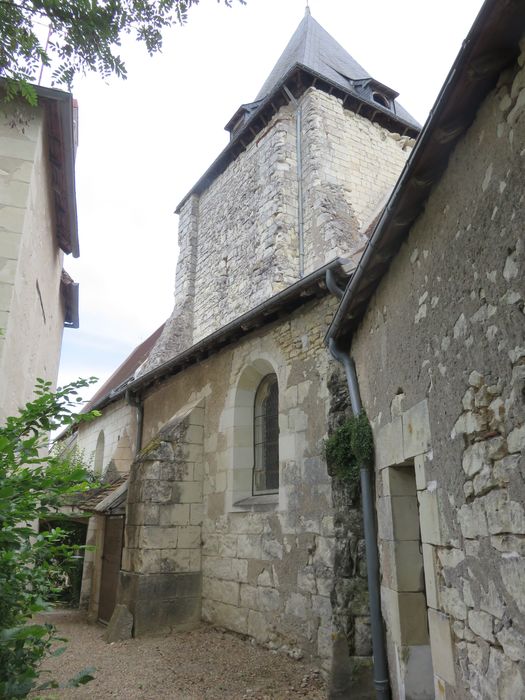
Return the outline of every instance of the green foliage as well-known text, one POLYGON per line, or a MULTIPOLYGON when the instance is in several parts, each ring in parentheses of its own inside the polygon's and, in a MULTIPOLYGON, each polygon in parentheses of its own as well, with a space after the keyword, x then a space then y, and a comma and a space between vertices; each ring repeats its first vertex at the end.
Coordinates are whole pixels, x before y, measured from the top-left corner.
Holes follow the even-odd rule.
MULTIPOLYGON (((96 71, 104 78, 112 74, 126 78, 126 66, 117 51, 123 35, 131 34, 136 41, 145 45, 147 52, 151 55, 161 50, 163 41, 163 30, 174 24, 185 24, 190 6, 198 4, 198 0, 38 0, 0 0, 0 77, 5 78, 5 99, 9 101, 19 95, 31 104, 36 104, 36 92, 29 83, 36 80, 41 66, 55 65, 52 75, 53 84, 71 87, 75 74, 96 71), (36 29, 42 23, 50 28, 49 42, 42 41, 36 29)), ((216 0, 230 7, 234 0, 216 0)), ((238 0, 242 5, 246 0, 238 0)))
POLYGON ((369 421, 364 411, 357 416, 353 416, 340 425, 325 442, 325 456, 332 474, 352 486, 357 487, 360 477, 359 471, 362 465, 369 466, 373 463, 374 450, 373 445, 373 436, 369 421))
POLYGON ((68 463, 67 459, 47 450, 49 432, 65 425, 91 419, 93 414, 75 414, 72 409, 79 408, 82 400, 78 395, 78 389, 87 387, 94 379, 78 381, 51 393, 49 381, 37 380, 36 399, 25 406, 17 417, 9 417, 4 425, 0 427, 0 699, 25 697, 37 682, 39 664, 57 638, 52 625, 27 624, 34 615, 47 609, 55 591, 55 582, 60 572, 61 562, 69 560, 79 549, 65 543, 65 532, 59 526, 37 533, 32 525, 40 520, 56 518, 64 498, 89 486, 89 475, 81 465, 68 463))

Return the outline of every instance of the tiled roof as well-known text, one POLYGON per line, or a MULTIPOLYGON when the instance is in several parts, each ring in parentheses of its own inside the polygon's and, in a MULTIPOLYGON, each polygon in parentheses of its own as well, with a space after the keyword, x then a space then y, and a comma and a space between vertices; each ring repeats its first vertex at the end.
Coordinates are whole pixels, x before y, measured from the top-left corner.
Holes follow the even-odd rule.
POLYGON ((98 403, 124 384, 133 379, 137 370, 145 361, 161 334, 165 324, 163 323, 160 327, 138 346, 131 353, 96 393, 84 408, 82 412, 88 412, 94 408, 98 403))
MULTIPOLYGON (((128 475, 123 475, 109 483, 104 484, 99 487, 85 491, 85 492, 74 494, 71 505, 83 511, 94 511, 100 503, 106 499, 111 494, 117 491, 117 489, 127 482, 128 475)), ((121 504, 112 504, 113 506, 121 504)))

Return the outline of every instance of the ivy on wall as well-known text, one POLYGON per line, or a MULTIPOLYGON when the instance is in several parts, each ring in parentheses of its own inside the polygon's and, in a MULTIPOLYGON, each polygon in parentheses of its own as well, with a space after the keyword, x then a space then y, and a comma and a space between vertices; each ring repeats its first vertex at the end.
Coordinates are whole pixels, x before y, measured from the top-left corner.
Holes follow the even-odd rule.
POLYGON ((373 436, 370 424, 365 412, 363 410, 359 415, 348 418, 342 425, 335 429, 331 436, 325 442, 325 455, 330 474, 356 488, 359 483, 361 466, 372 466, 374 457, 373 436))

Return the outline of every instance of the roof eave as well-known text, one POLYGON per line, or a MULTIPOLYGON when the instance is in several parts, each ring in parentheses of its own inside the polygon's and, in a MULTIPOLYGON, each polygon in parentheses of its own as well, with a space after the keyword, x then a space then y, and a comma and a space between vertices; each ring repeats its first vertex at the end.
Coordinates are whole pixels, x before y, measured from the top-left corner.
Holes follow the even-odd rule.
POLYGON ((336 258, 234 320, 224 326, 168 361, 135 379, 122 383, 116 390, 101 398, 95 403, 90 404, 90 410, 100 409, 124 396, 129 392, 136 393, 159 381, 180 371, 188 366, 199 362, 237 341, 248 333, 275 321, 285 313, 291 313, 309 301, 328 294, 324 282, 327 270, 332 269, 342 277, 346 279, 349 273, 347 267, 349 261, 343 258, 336 258))
POLYGON ((79 248, 75 180, 75 144, 73 98, 70 93, 40 86, 35 86, 38 98, 47 111, 49 119, 56 119, 58 123, 58 131, 52 131, 49 121, 47 126, 52 167, 55 171, 53 183, 58 184, 58 188, 53 188, 53 195, 56 214, 57 236, 57 241, 64 252, 78 258, 80 253, 79 248), (62 177, 57 171, 60 167, 63 171, 62 177))
POLYGON ((285 86, 290 89, 296 98, 312 85, 325 89, 330 94, 340 94, 346 107, 349 99, 369 111, 371 120, 378 117, 387 125, 400 127, 403 132, 415 137, 419 132, 419 127, 380 105, 365 100, 352 89, 350 84, 347 89, 301 63, 296 63, 266 97, 262 99, 260 105, 247 120, 243 126, 227 145, 203 175, 183 198, 174 210, 178 215, 186 201, 194 194, 200 194, 209 187, 212 183, 248 145, 261 130, 254 127, 259 119, 267 124, 281 106, 289 102, 289 98, 284 91, 285 86), (293 80, 299 73, 310 76, 314 80, 309 84, 293 80), (274 105, 278 98, 282 103, 274 105), (267 118, 266 112, 270 113, 267 118))

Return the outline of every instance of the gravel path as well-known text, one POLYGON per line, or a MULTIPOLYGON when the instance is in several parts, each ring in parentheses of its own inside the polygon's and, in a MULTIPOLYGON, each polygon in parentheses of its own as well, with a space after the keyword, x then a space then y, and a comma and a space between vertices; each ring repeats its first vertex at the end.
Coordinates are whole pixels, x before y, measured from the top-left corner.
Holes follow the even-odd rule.
POLYGON ((114 698, 152 700, 168 699, 187 700, 253 700, 309 698, 319 700, 326 698, 325 684, 319 674, 306 664, 256 646, 236 635, 221 631, 204 624, 194 631, 129 640, 108 645, 101 638, 104 631, 103 626, 86 624, 84 615, 77 611, 57 611, 39 617, 56 625, 60 634, 69 639, 67 651, 59 657, 47 659, 43 667, 52 671, 52 676, 62 684, 86 666, 96 667, 95 680, 80 688, 54 690, 39 694, 39 697, 78 700, 114 698))

